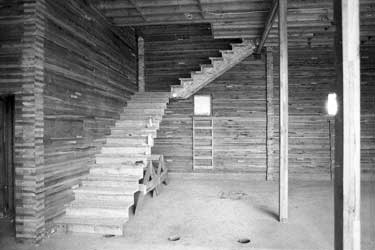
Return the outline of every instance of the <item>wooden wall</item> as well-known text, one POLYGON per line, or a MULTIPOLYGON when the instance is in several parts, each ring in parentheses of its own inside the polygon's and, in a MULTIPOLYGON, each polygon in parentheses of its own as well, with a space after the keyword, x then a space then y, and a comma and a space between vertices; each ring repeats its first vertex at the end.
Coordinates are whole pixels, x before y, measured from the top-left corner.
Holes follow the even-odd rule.
MULTIPOLYGON (((329 120, 325 107, 327 96, 331 89, 335 84, 336 74, 335 70, 333 49, 329 47, 316 48, 290 48, 289 51, 289 167, 290 174, 297 173, 322 174, 320 175, 329 176, 330 159, 329 120)), ((279 93, 278 89, 279 83, 279 56, 278 51, 274 53, 275 101, 275 166, 277 171, 279 166, 279 106, 279 93)))
POLYGON ((362 46, 361 49, 361 167, 363 172, 375 174, 375 46, 362 46))
POLYGON ((178 79, 182 77, 190 77, 190 72, 200 70, 200 64, 205 64, 210 63, 209 57, 220 56, 219 49, 230 49, 230 42, 239 41, 232 39, 226 39, 214 40, 211 33, 211 28, 209 24, 192 24, 190 25, 162 25, 148 26, 138 29, 139 35, 144 37, 145 43, 145 78, 147 91, 170 91, 170 85, 180 84, 178 79))
POLYGON ((104 136, 110 132, 109 128, 119 116, 127 101, 137 89, 136 82, 136 61, 135 36, 131 29, 126 30, 128 40, 123 41, 110 30, 108 24, 91 10, 81 1, 61 1, 47 0, 46 9, 45 54, 45 82, 44 97, 45 131, 44 135, 45 155, 45 163, 44 170, 46 195, 45 200, 45 219, 47 223, 64 212, 64 205, 73 199, 71 187, 78 183, 78 180, 88 172, 89 165, 93 163, 95 154, 104 136))
POLYGON ((44 1, 22 1, 2 0, 0 6, 0 95, 15 95, 15 142, 14 149, 15 187, 15 223, 17 239, 30 239, 36 241, 42 238, 44 234, 44 178, 42 172, 44 161, 43 129, 44 125, 43 114, 43 84, 44 76, 43 67, 44 53, 43 42, 44 18, 42 13, 44 8, 44 1))

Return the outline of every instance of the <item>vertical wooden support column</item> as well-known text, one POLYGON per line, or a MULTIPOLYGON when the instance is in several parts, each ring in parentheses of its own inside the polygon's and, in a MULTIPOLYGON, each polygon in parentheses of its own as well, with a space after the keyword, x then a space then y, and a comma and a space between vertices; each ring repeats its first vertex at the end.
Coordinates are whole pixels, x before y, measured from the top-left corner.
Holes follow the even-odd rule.
POLYGON ((274 97, 274 80, 273 73, 274 75, 273 69, 274 71, 273 62, 273 51, 271 47, 267 47, 266 56, 266 69, 267 77, 266 81, 267 95, 267 165, 266 180, 272 180, 274 176, 273 177, 274 169, 274 105, 273 101, 274 97))
POLYGON ((144 92, 145 90, 145 78, 144 73, 145 57, 144 44, 144 40, 142 37, 138 37, 138 91, 140 92, 144 92))
POLYGON ((288 217, 288 48, 287 25, 287 0, 279 0, 279 29, 280 51, 280 173, 279 200, 279 220, 282 222, 286 222, 288 217))
POLYGON ((337 93, 339 101, 339 111, 336 117, 336 140, 335 175, 335 249, 352 250, 358 250, 361 248, 360 243, 360 53, 360 45, 359 0, 335 0, 335 17, 337 28, 335 40, 336 50, 337 84, 337 93))

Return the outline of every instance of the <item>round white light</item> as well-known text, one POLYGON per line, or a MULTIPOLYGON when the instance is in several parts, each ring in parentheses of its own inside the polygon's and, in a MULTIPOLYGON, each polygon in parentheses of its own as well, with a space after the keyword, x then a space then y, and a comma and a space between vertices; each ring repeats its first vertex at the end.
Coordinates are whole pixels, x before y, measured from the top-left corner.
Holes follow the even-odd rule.
POLYGON ((328 95, 328 99, 326 105, 327 112, 329 116, 334 116, 336 115, 338 111, 337 94, 335 93, 331 93, 328 95))

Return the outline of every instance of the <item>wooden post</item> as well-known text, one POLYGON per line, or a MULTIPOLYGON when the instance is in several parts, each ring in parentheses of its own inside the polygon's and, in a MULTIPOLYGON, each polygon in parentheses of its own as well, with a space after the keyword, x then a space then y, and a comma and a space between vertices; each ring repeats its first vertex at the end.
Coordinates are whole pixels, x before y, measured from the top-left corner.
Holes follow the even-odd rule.
POLYGON ((145 82, 144 69, 145 59, 144 44, 144 40, 142 37, 138 37, 138 91, 140 92, 144 92, 145 90, 145 82))
POLYGON ((279 220, 282 222, 286 222, 288 217, 288 48, 287 25, 287 0, 279 0, 279 25, 280 59, 280 173, 279 200, 279 220))
POLYGON ((274 84, 273 69, 274 71, 273 62, 273 51, 271 47, 267 47, 266 56, 266 60, 267 60, 266 64, 267 78, 266 84, 267 92, 267 165, 266 180, 273 180, 274 164, 274 106, 273 102, 274 96, 274 84))
POLYGON ((358 250, 361 248, 360 241, 360 53, 359 0, 335 0, 335 17, 337 30, 335 38, 336 53, 337 81, 337 94, 339 102, 339 111, 336 117, 336 129, 335 180, 335 249, 352 250, 358 250))

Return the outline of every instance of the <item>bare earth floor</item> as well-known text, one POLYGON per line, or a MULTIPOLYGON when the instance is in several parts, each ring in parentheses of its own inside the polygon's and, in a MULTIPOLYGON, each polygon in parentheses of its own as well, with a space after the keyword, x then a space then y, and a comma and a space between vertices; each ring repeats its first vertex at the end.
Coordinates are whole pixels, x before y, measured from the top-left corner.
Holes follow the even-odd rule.
MULTIPOLYGON (((310 249, 332 249, 333 241, 333 184, 328 181, 290 181, 290 219, 286 224, 282 224, 277 221, 278 204, 278 183, 261 181, 247 180, 235 181, 231 180, 183 179, 174 177, 156 198, 147 198, 139 213, 126 227, 124 237, 107 238, 102 236, 82 234, 69 234, 57 233, 45 240, 39 245, 33 246, 15 243, 13 238, 5 235, 4 230, 0 232, 0 250, 71 250, 156 249, 164 250, 173 249, 181 250, 190 249, 210 249, 214 250, 225 249, 310 249), (247 244, 241 244, 236 241, 240 238, 248 238, 252 241, 247 244), (168 236, 177 235, 182 239, 174 242, 168 241, 168 236)), ((375 216, 374 212, 375 204, 375 182, 368 181, 362 184, 362 250, 375 250, 375 216)))

